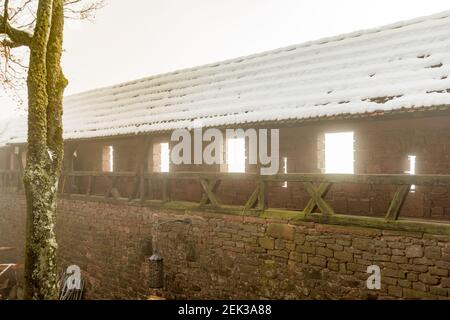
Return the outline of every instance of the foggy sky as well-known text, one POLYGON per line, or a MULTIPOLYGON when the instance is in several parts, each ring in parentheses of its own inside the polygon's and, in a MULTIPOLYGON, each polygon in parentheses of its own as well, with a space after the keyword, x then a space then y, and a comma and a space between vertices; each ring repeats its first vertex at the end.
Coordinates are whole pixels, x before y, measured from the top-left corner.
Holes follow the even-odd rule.
MULTIPOLYGON (((94 22, 69 22, 66 27, 63 67, 70 82, 67 92, 69 94, 161 73, 254 53, 325 37, 372 27, 431 14, 450 9, 450 0, 435 0, 431 1, 413 0, 260 0, 108 0, 109 4, 98 13, 94 22)), ((6 98, 0 98, 0 118, 9 115, 18 108, 6 98)))

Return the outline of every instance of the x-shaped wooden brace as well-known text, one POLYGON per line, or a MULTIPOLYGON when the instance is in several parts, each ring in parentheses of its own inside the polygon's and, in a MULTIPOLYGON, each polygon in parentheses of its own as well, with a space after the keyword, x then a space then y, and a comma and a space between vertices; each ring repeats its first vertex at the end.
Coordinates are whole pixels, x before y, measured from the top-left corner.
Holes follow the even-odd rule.
POLYGON ((391 220, 397 220, 399 216, 402 207, 411 189, 411 185, 403 185, 399 186, 390 204, 388 211, 386 215, 386 219, 391 220))
POLYGON ((221 180, 215 179, 209 181, 205 179, 200 179, 200 182, 203 189, 203 192, 202 197, 200 202, 200 206, 203 206, 208 204, 209 203, 214 206, 219 207, 220 207, 220 204, 215 194, 215 193, 217 189, 220 184, 221 180))
POLYGON ((244 207, 244 211, 250 210, 251 209, 257 206, 260 193, 260 184, 257 184, 256 188, 246 203, 244 207))
POLYGON ((244 212, 249 210, 252 209, 263 211, 266 209, 265 194, 265 185, 264 181, 260 179, 257 184, 255 189, 246 203, 244 207, 244 212))
POLYGON ((316 190, 311 182, 304 182, 303 184, 307 192, 311 197, 311 198, 304 210, 304 214, 308 214, 312 213, 316 206, 318 207, 323 214, 329 215, 334 214, 334 210, 332 208, 323 198, 327 193, 330 187, 331 187, 331 183, 321 183, 319 187, 316 190))

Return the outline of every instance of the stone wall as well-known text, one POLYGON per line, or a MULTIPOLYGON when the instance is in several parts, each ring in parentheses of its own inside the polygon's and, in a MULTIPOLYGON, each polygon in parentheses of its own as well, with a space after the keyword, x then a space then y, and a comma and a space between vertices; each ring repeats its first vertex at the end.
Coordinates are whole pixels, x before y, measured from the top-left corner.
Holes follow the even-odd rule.
MULTIPOLYGON (((366 228, 337 226, 284 220, 280 218, 266 218, 198 212, 171 212, 129 205, 117 205, 69 200, 60 200, 57 230, 61 266, 79 265, 87 282, 86 297, 92 299, 140 299, 151 294, 157 294, 167 298, 226 299, 393 299, 415 299, 428 298, 449 299, 450 285, 450 237, 416 233, 409 233, 366 228), (152 252, 151 240, 155 222, 191 218, 192 224, 168 224, 160 226, 158 241, 165 265, 165 289, 158 291, 148 289, 148 269, 146 259, 152 252), (366 270, 369 265, 377 265, 381 267, 382 285, 381 290, 367 290, 366 285, 367 275, 366 270)), ((24 214, 25 202, 21 194, 0 194, 0 246, 12 246, 17 247, 15 259, 19 262, 23 261, 24 214)))

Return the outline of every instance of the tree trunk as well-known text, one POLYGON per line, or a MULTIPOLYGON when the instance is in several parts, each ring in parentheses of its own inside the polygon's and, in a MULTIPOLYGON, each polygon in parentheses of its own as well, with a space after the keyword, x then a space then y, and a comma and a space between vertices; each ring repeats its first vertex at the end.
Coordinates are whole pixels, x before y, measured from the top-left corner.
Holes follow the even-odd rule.
POLYGON ((47 143, 48 147, 54 156, 53 167, 53 173, 59 177, 63 161, 64 153, 63 132, 62 125, 63 97, 64 91, 68 83, 63 73, 61 66, 62 47, 63 43, 64 19, 64 15, 63 0, 53 0, 53 7, 52 22, 47 49, 47 91, 48 95, 47 116, 47 143))
POLYGON ((55 230, 56 218, 56 205, 58 184, 63 154, 62 125, 61 121, 62 111, 62 98, 66 82, 61 69, 60 62, 62 49, 63 27, 63 0, 40 0, 38 7, 36 25, 30 48, 30 57, 28 77, 28 156, 24 179, 27 202, 27 228, 25 270, 25 299, 56 299, 58 295, 57 246, 55 230))

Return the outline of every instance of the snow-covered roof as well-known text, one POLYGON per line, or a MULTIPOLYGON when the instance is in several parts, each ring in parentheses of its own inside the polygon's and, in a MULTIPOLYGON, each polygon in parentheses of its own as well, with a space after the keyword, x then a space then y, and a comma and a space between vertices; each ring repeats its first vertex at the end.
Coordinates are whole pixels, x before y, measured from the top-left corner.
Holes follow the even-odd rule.
MULTIPOLYGON (((312 118, 333 116, 345 114, 361 114, 400 109, 450 105, 450 11, 371 29, 305 43, 258 54, 159 75, 66 97, 64 103, 64 134, 66 139, 79 139, 162 131, 191 126, 194 120, 200 119, 204 126, 220 126, 254 122, 312 118)), ((20 134, 15 134, 16 138, 9 142, 21 142, 20 134)))
POLYGON ((14 143, 21 143, 26 142, 27 130, 27 119, 26 115, 21 114, 21 115, 10 117, 12 116, 2 119, 0 117, 0 147, 6 146, 7 144, 14 143))

